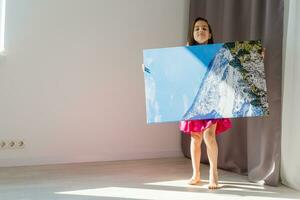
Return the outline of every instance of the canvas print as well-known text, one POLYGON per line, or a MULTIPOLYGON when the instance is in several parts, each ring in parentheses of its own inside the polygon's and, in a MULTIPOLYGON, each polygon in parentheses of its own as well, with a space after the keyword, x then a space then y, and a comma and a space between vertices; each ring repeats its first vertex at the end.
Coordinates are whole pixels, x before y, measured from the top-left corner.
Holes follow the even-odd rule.
POLYGON ((213 44, 154 49, 147 49, 143 51, 144 71, 146 105, 147 123, 171 122, 186 120, 226 118, 247 117, 264 116, 269 114, 266 84, 261 41, 242 41, 213 44))

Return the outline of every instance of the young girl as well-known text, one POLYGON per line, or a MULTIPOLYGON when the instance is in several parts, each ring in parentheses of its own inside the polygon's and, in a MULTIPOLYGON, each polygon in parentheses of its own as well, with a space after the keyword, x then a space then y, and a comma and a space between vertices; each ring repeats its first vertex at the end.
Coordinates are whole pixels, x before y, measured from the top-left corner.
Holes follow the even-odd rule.
MULTIPOLYGON (((210 120, 193 120, 181 121, 179 125, 181 131, 187 134, 191 134, 191 142, 190 146, 191 158, 192 162, 193 174, 190 180, 189 179, 189 184, 194 185, 201 183, 200 174, 201 145, 203 138, 207 148, 207 152, 209 160, 210 165, 209 178, 209 189, 218 189, 218 174, 217 170, 218 148, 215 136, 225 131, 231 127, 231 121, 228 119, 212 119, 210 120)), ((192 26, 191 34, 189 40, 189 45, 213 44, 213 37, 211 28, 207 20, 203 18, 197 18, 194 22, 192 26)))

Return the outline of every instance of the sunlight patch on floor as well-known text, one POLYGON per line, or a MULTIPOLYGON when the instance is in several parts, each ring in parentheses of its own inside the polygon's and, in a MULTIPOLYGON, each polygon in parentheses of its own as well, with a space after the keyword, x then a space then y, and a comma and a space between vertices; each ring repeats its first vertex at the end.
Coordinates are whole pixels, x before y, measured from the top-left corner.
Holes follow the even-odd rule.
MULTIPOLYGON (((219 181, 219 184, 222 190, 235 191, 241 191, 250 192, 270 194, 275 193, 275 192, 270 191, 266 191, 265 186, 254 183, 243 182, 223 181, 219 181)), ((194 185, 188 185, 188 180, 165 181, 162 182, 146 183, 144 184, 147 185, 165 186, 172 187, 181 187, 185 188, 187 187, 200 188, 207 189, 208 187, 208 180, 202 179, 202 184, 194 185)))

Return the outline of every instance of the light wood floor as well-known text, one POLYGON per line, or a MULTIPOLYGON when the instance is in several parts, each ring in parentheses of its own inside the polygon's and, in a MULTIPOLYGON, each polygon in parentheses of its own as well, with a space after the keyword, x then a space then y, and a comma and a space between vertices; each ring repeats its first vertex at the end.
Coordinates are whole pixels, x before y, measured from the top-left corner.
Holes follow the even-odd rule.
POLYGON ((219 170, 221 189, 214 191, 207 190, 208 170, 208 165, 201 165, 201 177, 204 183, 202 185, 192 186, 188 185, 187 182, 191 175, 191 164, 189 159, 183 158, 164 158, 162 159, 153 159, 129 161, 100 162, 94 163, 67 164, 55 165, 20 167, 0 168, 0 200, 80 200, 94 200, 98 199, 111 200, 134 200, 138 199, 145 200, 199 200, 204 199, 241 200, 247 200, 251 199, 262 200, 272 199, 276 200, 283 199, 300 199, 300 192, 288 188, 284 186, 276 187, 265 186, 255 183, 248 182, 247 177, 224 171, 219 170))

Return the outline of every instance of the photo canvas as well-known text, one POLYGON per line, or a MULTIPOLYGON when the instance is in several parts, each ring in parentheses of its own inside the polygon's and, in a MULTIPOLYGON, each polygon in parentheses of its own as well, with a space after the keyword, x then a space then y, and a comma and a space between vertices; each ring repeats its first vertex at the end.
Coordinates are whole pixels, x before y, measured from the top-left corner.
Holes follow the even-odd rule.
POLYGON ((223 118, 251 117, 264 116, 269 114, 266 83, 261 40, 255 41, 240 41, 214 44, 174 47, 169 48, 147 49, 143 50, 145 92, 147 123, 174 122, 184 120, 214 119, 223 118))

